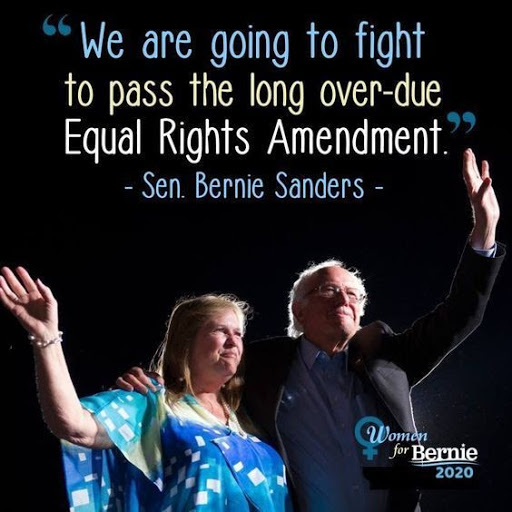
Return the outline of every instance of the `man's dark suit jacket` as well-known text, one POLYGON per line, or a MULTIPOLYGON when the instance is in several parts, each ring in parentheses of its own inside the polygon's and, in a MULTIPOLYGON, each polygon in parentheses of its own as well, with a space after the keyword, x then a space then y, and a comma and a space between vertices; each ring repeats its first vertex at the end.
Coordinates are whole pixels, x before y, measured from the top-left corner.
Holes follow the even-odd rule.
MULTIPOLYGON (((504 247, 499 244, 496 258, 488 258, 478 255, 468 245, 463 251, 448 297, 427 315, 415 321, 410 328, 396 335, 385 323, 378 321, 360 329, 349 343, 348 356, 350 368, 373 385, 376 397, 381 401, 404 432, 415 432, 415 428, 409 390, 427 375, 480 324, 496 277, 505 253, 504 247)), ((276 422, 279 405, 292 361, 297 352, 298 340, 287 337, 265 339, 248 344, 246 351, 246 364, 244 397, 243 402, 245 410, 279 451, 289 469, 288 458, 279 437, 276 422)), ((393 510, 414 510, 420 494, 415 493, 395 493, 393 510)))

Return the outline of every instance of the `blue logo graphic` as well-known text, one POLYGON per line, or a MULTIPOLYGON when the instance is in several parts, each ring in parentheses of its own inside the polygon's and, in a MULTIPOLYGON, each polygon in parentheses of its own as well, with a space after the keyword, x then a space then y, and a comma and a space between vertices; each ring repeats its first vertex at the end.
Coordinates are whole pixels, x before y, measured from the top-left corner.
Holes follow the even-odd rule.
POLYGON ((376 434, 376 426, 379 430, 379 433, 386 429, 385 425, 379 418, 372 416, 365 416, 359 420, 355 426, 354 431, 355 437, 357 441, 361 446, 365 447, 362 452, 370 462, 378 452, 378 451, 375 447, 383 443, 386 438, 376 434), (365 439, 362 434, 363 428, 368 424, 370 425, 365 431, 369 438, 365 439))

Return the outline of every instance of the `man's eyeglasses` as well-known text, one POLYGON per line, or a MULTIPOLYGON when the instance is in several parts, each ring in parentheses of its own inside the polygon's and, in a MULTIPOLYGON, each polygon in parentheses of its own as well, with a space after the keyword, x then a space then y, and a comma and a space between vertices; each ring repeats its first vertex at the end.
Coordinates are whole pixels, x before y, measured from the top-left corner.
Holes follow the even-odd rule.
POLYGON ((346 288, 331 284, 324 284, 316 287, 306 293, 305 296, 315 293, 319 296, 330 299, 335 297, 341 294, 345 294, 347 298, 349 303, 354 304, 359 304, 363 302, 367 295, 356 289, 352 288, 346 288))

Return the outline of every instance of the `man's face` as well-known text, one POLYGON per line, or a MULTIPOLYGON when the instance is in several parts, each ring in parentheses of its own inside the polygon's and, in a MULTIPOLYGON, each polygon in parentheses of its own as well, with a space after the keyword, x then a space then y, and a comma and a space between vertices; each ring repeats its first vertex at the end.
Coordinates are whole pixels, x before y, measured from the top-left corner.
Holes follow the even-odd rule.
POLYGON ((361 304, 350 300, 350 296, 356 293, 359 297, 363 292, 357 279, 345 269, 334 266, 321 269, 308 278, 304 284, 302 296, 302 300, 295 303, 293 307, 294 314, 303 327, 305 336, 314 343, 327 344, 338 343, 347 339, 354 335, 359 328, 361 311, 361 304), (338 288, 343 291, 330 295, 324 291, 331 291, 338 288))

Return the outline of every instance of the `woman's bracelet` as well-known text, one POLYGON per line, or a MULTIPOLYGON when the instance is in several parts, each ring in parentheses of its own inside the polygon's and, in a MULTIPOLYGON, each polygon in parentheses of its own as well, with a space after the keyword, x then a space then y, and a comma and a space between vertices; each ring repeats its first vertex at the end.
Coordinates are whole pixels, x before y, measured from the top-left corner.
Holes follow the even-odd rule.
POLYGON ((58 343, 62 343, 63 339, 62 337, 63 333, 62 331, 58 331, 58 336, 54 338, 49 340, 45 340, 37 337, 31 334, 28 335, 28 337, 31 342, 33 346, 36 346, 40 348, 45 348, 50 345, 53 344, 58 343))

